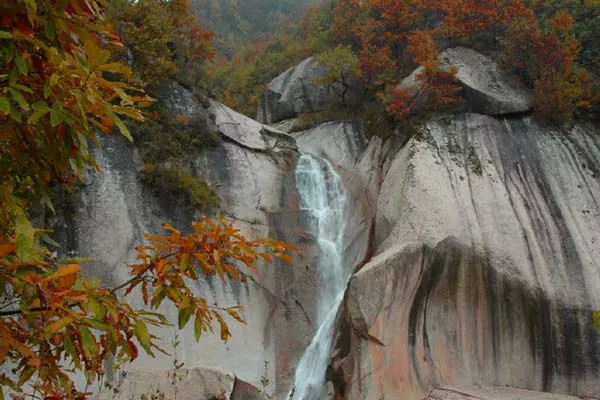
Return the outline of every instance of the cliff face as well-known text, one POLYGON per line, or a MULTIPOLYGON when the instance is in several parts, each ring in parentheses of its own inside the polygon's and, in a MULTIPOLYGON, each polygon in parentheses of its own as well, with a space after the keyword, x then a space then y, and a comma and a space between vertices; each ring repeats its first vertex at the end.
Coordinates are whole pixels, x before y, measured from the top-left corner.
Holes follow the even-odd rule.
POLYGON ((377 200, 376 237, 377 255, 355 275, 349 286, 337 351, 331 365, 331 375, 347 398, 367 399, 392 398, 420 399, 437 385, 495 385, 574 394, 598 395, 599 336, 590 319, 598 303, 600 271, 598 261, 600 226, 599 195, 600 141, 595 128, 579 126, 566 133, 539 127, 528 119, 505 119, 473 114, 430 120, 421 136, 411 140, 392 159, 377 200))
MULTIPOLYGON (((361 148, 362 154, 351 158, 347 150, 352 134, 340 134, 339 124, 328 123, 306 132, 295 133, 300 149, 329 159, 341 170, 356 178, 346 180, 347 191, 355 193, 375 217, 360 226, 371 227, 372 235, 360 237, 375 256, 358 265, 347 291, 328 372, 330 397, 352 399, 425 398, 432 388, 443 385, 466 387, 474 385, 504 386, 577 395, 599 395, 600 338, 591 321, 592 311, 598 308, 600 281, 599 249, 600 231, 600 133, 596 127, 585 125, 556 129, 540 126, 527 114, 531 95, 510 77, 504 75, 492 61, 467 49, 457 48, 441 54, 442 61, 459 67, 457 76, 467 97, 464 113, 434 116, 416 136, 398 149, 393 139, 382 145, 376 138, 361 148)), ((510 393, 495 395, 491 391, 480 398, 509 398, 510 393)), ((454 398, 451 394, 439 392, 432 398, 454 398)))
MULTIPOLYGON (((338 120, 292 135, 249 119, 213 101, 202 105, 181 87, 172 87, 163 100, 173 115, 197 116, 221 135, 220 145, 193 158, 189 168, 214 188, 222 200, 222 212, 250 237, 270 236, 295 243, 302 249, 293 266, 265 267, 255 281, 223 287, 219 282, 198 281, 197 292, 223 305, 242 304, 248 325, 231 324, 233 336, 228 345, 207 334, 197 345, 191 332, 183 331, 177 356, 189 368, 214 366, 226 369, 216 380, 221 387, 232 388, 237 378, 259 387, 263 375, 269 379, 268 392, 283 399, 291 384, 295 367, 316 330, 317 267, 318 247, 304 212, 300 209, 294 172, 299 151, 328 159, 341 176, 349 200, 344 235, 344 267, 353 272, 340 313, 327 375, 329 397, 351 399, 422 399, 437 386, 452 386, 432 393, 430 398, 510 398, 512 391, 476 390, 473 386, 505 386, 575 395, 600 396, 600 336, 591 323, 592 312, 600 306, 600 134, 595 126, 581 125, 559 130, 537 125, 529 115, 513 113, 527 93, 503 76, 491 61, 460 48, 452 53, 469 100, 463 113, 433 116, 411 140, 366 138, 359 125, 338 120), (493 100, 479 108, 477 99, 497 99, 496 88, 502 88, 502 107, 495 109, 493 100)), ((68 229, 60 229, 66 249, 98 259, 88 270, 109 284, 123 281, 126 270, 121 263, 133 257, 133 245, 142 241, 144 232, 160 232, 160 222, 166 221, 184 228, 193 217, 176 198, 157 195, 138 180, 141 164, 133 147, 117 139, 108 139, 98 159, 104 173, 91 175, 63 221, 68 229)), ((263 120, 272 123, 321 106, 297 82, 312 82, 310 69, 297 68, 274 80, 278 93, 297 93, 278 97, 269 112, 262 103, 263 120), (311 104, 312 109, 294 108, 296 104, 311 104)), ((138 361, 130 368, 157 371, 168 369, 173 361, 164 357, 138 361)), ((174 331, 160 332, 164 347, 169 348, 174 331)))
MULTIPOLYGON (((171 370, 175 357, 195 376, 206 370, 198 367, 220 367, 224 372, 218 380, 233 384, 232 375, 257 387, 262 387, 262 378, 268 378, 267 391, 273 393, 277 382, 284 382, 310 339, 314 328, 310 322, 314 299, 314 239, 304 235, 304 218, 298 207, 294 171, 297 155, 295 140, 285 133, 263 125, 214 102, 202 103, 182 87, 175 85, 166 85, 160 100, 174 118, 181 115, 220 133, 221 140, 217 146, 192 157, 185 166, 196 176, 204 179, 220 197, 222 214, 232 221, 249 238, 274 237, 294 243, 302 249, 294 266, 283 264, 259 266, 260 274, 243 284, 234 283, 223 286, 219 280, 207 278, 197 282, 196 291, 210 302, 225 306, 243 305, 242 316, 247 324, 228 321, 233 336, 225 345, 216 335, 206 334, 196 344, 192 326, 179 333, 179 346, 174 350, 173 343, 177 329, 167 329, 157 332, 161 347, 172 353, 173 357, 158 354, 155 359, 142 355, 133 365, 123 367, 128 378, 123 381, 121 373, 109 378, 129 389, 132 393, 162 382, 156 373, 171 370)), ((161 222, 168 222, 185 231, 199 212, 193 213, 181 198, 149 186, 139 179, 143 164, 135 147, 118 137, 105 139, 96 155, 101 171, 90 173, 69 206, 54 221, 54 228, 63 246, 61 252, 95 258, 95 262, 87 264, 87 272, 101 280, 104 285, 111 286, 127 280, 127 262, 134 261, 136 244, 142 243, 144 233, 163 233, 161 222)), ((161 311, 176 321, 177 311, 165 307, 161 311)), ((133 303, 141 306, 141 297, 133 296, 133 303)), ((207 369, 207 382, 216 372, 207 369)))

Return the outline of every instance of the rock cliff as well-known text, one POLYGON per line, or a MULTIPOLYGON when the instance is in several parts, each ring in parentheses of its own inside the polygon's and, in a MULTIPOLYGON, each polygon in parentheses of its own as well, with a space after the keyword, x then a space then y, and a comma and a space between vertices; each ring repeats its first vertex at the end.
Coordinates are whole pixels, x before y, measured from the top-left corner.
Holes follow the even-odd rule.
MULTIPOLYGON (((464 112, 432 116, 416 135, 408 140, 367 138, 359 124, 336 120, 290 135, 281 130, 291 125, 267 126, 211 101, 200 102, 182 87, 170 85, 163 101, 173 115, 183 115, 209 125, 222 138, 217 146, 193 157, 188 167, 215 189, 222 201, 221 211, 250 237, 270 236, 295 243, 302 250, 293 266, 277 265, 266 269, 251 282, 224 287, 210 280, 198 281, 198 292, 221 304, 243 304, 248 325, 231 325, 233 337, 226 346, 210 335, 195 344, 192 332, 182 332, 177 358, 186 363, 187 375, 201 374, 200 380, 234 398, 236 382, 246 382, 260 388, 262 376, 268 378, 267 392, 282 400, 292 384, 294 368, 314 334, 318 248, 316 238, 299 203, 294 172, 299 152, 327 159, 338 172, 346 189, 348 209, 344 232, 344 268, 353 272, 340 310, 327 375, 329 397, 339 399, 471 399, 546 398, 567 399, 571 396, 600 396, 600 334, 593 328, 592 313, 600 304, 600 132, 596 126, 582 124, 556 129, 540 126, 527 114, 531 107, 531 94, 501 73, 492 61, 468 49, 458 48, 441 54, 448 66, 457 65, 463 89, 468 96, 464 112), (560 393, 554 397, 539 392, 560 393)), ((143 232, 159 232, 162 220, 184 228, 193 216, 176 197, 158 196, 138 180, 141 163, 134 147, 117 139, 108 139, 98 157, 103 174, 92 174, 56 225, 66 250, 98 259, 88 270, 109 284, 124 279, 123 261, 131 260, 133 245, 143 240, 143 232)), ((274 80, 260 102, 259 119, 270 124, 325 105, 328 90, 315 86, 312 77, 320 71, 311 58, 274 80)), ((129 368, 129 388, 170 368, 172 359, 144 359, 129 368)), ((169 349, 174 330, 161 331, 164 346, 169 349)))
MULTIPOLYGON (((170 83, 164 85, 160 100, 174 118, 183 116, 204 129, 217 131, 221 138, 217 146, 190 157, 185 166, 195 176, 203 178, 218 195, 221 201, 220 213, 232 220, 242 233, 251 238, 274 237, 294 243, 302 249, 294 267, 282 264, 260 267, 261 273, 246 283, 223 286, 220 282, 207 278, 197 282, 197 293, 222 306, 241 304, 246 325, 229 321, 232 337, 225 345, 214 335, 203 335, 199 343, 195 342, 192 327, 179 333, 178 348, 172 348, 177 329, 165 329, 158 332, 161 347, 172 353, 172 357, 162 355, 152 358, 141 355, 138 360, 117 373, 132 377, 123 384, 130 389, 137 382, 157 379, 171 370, 174 358, 183 363, 190 374, 201 375, 211 367, 224 368, 240 382, 245 381, 256 387, 262 387, 263 378, 268 380, 267 392, 273 393, 281 381, 282 390, 286 389, 296 359, 310 340, 315 327, 311 325, 314 299, 311 289, 314 285, 315 240, 304 233, 304 217, 298 208, 294 172, 297 155, 295 140, 287 134, 254 121, 216 102, 201 101, 181 86, 170 83)), ((157 191, 139 179, 143 166, 137 148, 118 137, 110 137, 102 141, 102 149, 95 153, 101 172, 90 172, 74 196, 68 196, 69 203, 51 222, 65 255, 80 255, 94 258, 95 262, 86 265, 86 271, 110 287, 127 279, 127 263, 135 257, 134 245, 143 242, 144 233, 162 233, 161 222, 168 222, 183 230, 190 229, 193 218, 200 216, 181 199, 168 192, 157 191)), ((161 312, 176 318, 176 310, 164 308, 161 312)), ((120 380, 109 370, 109 381, 120 380)), ((141 305, 141 298, 133 298, 134 304, 141 305)))
MULTIPOLYGON (((356 141, 342 123, 327 123, 309 131, 294 134, 301 150, 329 158, 334 165, 358 179, 346 179, 347 190, 354 193, 373 210, 373 220, 361 225, 373 228, 373 235, 360 237, 375 254, 351 279, 339 321, 336 344, 329 367, 330 395, 336 398, 361 399, 401 398, 422 399, 437 385, 465 386, 480 385, 505 386, 575 395, 600 395, 599 374, 599 336, 591 321, 592 310, 598 308, 600 281, 599 249, 600 229, 600 138, 597 128, 585 124, 567 128, 553 129, 536 124, 527 113, 531 108, 531 94, 505 74, 491 60, 469 49, 455 48, 439 55, 445 68, 456 67, 466 100, 463 113, 433 116, 419 133, 396 151, 392 139, 382 146, 376 138, 353 154, 356 141)), ((508 398, 509 394, 498 397, 481 392, 481 398, 508 398)), ((431 398, 455 398, 440 392, 431 398)), ((404 83, 414 80, 418 69, 404 83)))
POLYGON ((598 307, 600 278, 599 250, 600 222, 600 137, 595 127, 582 125, 563 131, 539 126, 529 118, 501 118, 478 114, 462 114, 432 118, 420 133, 390 158, 377 200, 375 227, 376 256, 357 273, 349 284, 338 340, 328 374, 342 398, 363 399, 398 398, 421 399, 436 385, 494 385, 579 395, 599 395, 599 335, 592 325, 591 312, 598 307))

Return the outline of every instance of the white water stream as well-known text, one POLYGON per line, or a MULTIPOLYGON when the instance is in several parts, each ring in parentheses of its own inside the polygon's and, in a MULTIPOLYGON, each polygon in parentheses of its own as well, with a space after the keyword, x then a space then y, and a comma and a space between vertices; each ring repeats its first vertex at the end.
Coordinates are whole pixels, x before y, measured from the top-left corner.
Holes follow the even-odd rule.
POLYGON ((317 323, 319 327, 311 343, 300 360, 296 370, 294 384, 288 395, 288 399, 299 400, 320 400, 324 387, 326 370, 333 340, 335 320, 344 295, 344 291, 351 272, 349 268, 344 269, 343 260, 343 238, 347 197, 340 178, 329 162, 306 154, 300 157, 296 170, 296 180, 301 209, 307 211, 310 218, 310 230, 316 234, 320 250, 318 265, 317 323))

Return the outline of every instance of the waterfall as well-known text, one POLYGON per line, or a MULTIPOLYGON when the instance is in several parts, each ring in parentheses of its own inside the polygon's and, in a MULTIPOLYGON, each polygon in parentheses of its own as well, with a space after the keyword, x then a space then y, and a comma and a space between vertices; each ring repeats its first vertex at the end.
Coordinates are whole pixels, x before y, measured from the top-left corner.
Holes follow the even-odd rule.
POLYGON ((326 370, 333 339, 336 316, 343 299, 345 287, 351 271, 345 271, 343 263, 343 239, 347 198, 340 178, 329 162, 309 155, 301 155, 296 170, 296 179, 301 209, 307 212, 310 220, 309 228, 316 233, 320 252, 318 262, 318 279, 317 322, 319 327, 311 343, 302 357, 296 369, 294 385, 288 395, 288 399, 299 400, 315 400, 321 397, 324 387, 326 370))

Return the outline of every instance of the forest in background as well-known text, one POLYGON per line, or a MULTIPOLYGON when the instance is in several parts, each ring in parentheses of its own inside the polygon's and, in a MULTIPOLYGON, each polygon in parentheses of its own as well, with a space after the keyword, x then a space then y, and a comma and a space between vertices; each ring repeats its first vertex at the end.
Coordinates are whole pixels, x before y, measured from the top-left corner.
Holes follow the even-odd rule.
POLYGON ((135 3, 122 0, 113 3, 118 5, 112 19, 137 60, 153 60, 151 65, 142 61, 136 70, 148 81, 166 77, 172 78, 251 117, 255 117, 259 98, 269 82, 283 71, 310 56, 314 56, 331 71, 321 84, 347 84, 350 80, 358 82, 364 94, 360 101, 331 108, 339 111, 333 116, 331 112, 300 116, 307 121, 304 126, 324 120, 347 117, 358 120, 373 134, 387 135, 403 120, 417 121, 430 112, 459 110, 461 106, 460 89, 454 82, 452 71, 442 71, 437 60, 438 54, 446 48, 457 46, 471 47, 495 59, 507 70, 519 76, 535 93, 537 115, 542 122, 560 124, 576 118, 596 118, 599 114, 598 76, 600 69, 600 46, 595 38, 600 37, 600 2, 596 0, 555 0, 551 1, 503 0, 480 2, 469 0, 448 0, 440 3, 423 0, 334 0, 293 2, 289 1, 255 0, 241 4, 237 1, 193 0, 187 6, 198 17, 182 14, 195 28, 187 34, 169 35, 171 25, 181 24, 165 22, 165 18, 175 21, 178 11, 168 11, 171 3, 157 0, 135 3), (417 102, 414 94, 398 89, 398 83, 420 65, 426 68, 419 77, 420 91, 417 102), (197 47, 188 55, 181 49, 186 46, 197 47), (177 67, 164 70, 165 63, 177 67))
POLYGON ((284 30, 304 14, 307 5, 315 3, 320 0, 191 0, 190 5, 199 22, 202 26, 215 32, 215 46, 220 55, 229 59, 245 45, 258 39, 284 30))
MULTIPOLYGON (((360 81, 366 90, 361 106, 346 114, 357 117, 374 132, 388 131, 392 125, 414 115, 413 95, 397 90, 397 83, 419 65, 426 66, 427 73, 420 76, 428 98, 426 111, 460 109, 460 99, 451 77, 438 70, 436 57, 443 49, 459 45, 473 48, 499 61, 505 69, 519 76, 535 92, 537 117, 547 123, 565 123, 575 118, 597 118, 599 114, 598 78, 600 70, 600 46, 595 38, 600 37, 600 2, 596 0, 564 0, 542 1, 501 0, 490 2, 450 0, 444 2, 384 0, 327 0, 309 7, 301 20, 283 31, 248 43, 228 61, 218 59, 207 64, 205 74, 215 96, 231 107, 254 117, 259 96, 274 77, 307 56, 315 55, 330 68, 337 69, 338 78, 330 74, 330 82, 340 81, 342 72, 360 81)), ((304 116, 309 120, 316 117, 304 116)))

